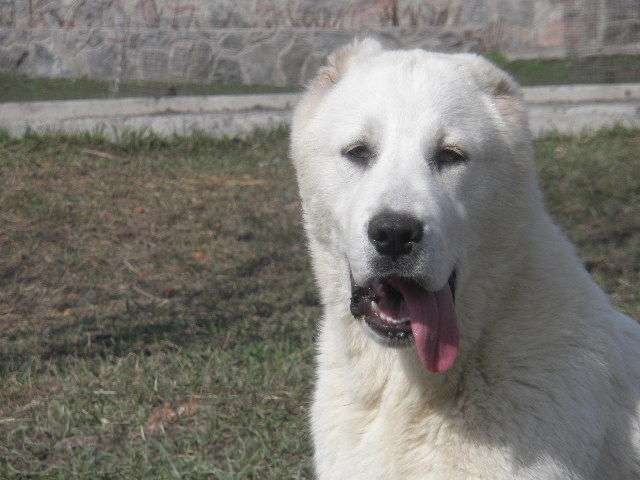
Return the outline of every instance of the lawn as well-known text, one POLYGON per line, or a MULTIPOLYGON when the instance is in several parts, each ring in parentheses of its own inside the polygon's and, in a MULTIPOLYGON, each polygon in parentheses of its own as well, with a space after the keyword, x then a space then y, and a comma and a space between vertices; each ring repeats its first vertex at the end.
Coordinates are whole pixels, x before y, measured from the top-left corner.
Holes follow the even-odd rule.
POLYGON ((624 55, 579 57, 508 60, 499 53, 491 53, 486 56, 499 66, 513 75, 521 85, 529 86, 542 85, 574 84, 640 83, 640 55, 624 55))
MULTIPOLYGON (((287 159, 286 131, 259 134, 247 141, 215 140, 199 135, 168 140, 131 134, 115 146, 98 137, 27 136, 23 141, 0 137, 0 461, 0 478, 151 478, 272 479, 311 478, 310 445, 306 421, 312 378, 314 328, 320 311, 301 229, 296 189, 287 159)), ((640 315, 640 131, 617 129, 588 136, 547 138, 537 141, 538 162, 548 202, 553 214, 576 243, 585 263, 619 307, 639 319, 640 315)))
POLYGON ((0 102, 40 101, 49 100, 70 100, 90 98, 158 97, 185 95, 225 95, 248 94, 283 93, 294 91, 291 87, 283 87, 260 85, 218 84, 147 81, 132 81, 120 83, 116 92, 113 81, 82 78, 73 79, 61 78, 32 78, 19 74, 7 72, 0 72, 0 102))

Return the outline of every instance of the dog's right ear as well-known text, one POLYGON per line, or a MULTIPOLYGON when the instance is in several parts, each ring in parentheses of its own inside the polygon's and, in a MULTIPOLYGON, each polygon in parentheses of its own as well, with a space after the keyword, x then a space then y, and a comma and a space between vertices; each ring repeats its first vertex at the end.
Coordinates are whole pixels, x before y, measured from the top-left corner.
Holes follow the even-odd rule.
POLYGON ((309 118, 323 96, 332 87, 353 64, 360 60, 374 56, 384 50, 382 46, 378 41, 371 38, 365 38, 363 39, 357 39, 335 51, 327 57, 326 64, 320 68, 318 72, 308 85, 305 92, 294 111, 293 122, 294 130, 304 125, 309 118))
POLYGON ((311 82, 308 87, 309 90, 317 94, 322 92, 334 85, 349 67, 361 59, 373 56, 381 52, 384 48, 377 40, 370 38, 356 39, 349 44, 339 48, 327 57, 326 65, 320 68, 316 76, 311 82))

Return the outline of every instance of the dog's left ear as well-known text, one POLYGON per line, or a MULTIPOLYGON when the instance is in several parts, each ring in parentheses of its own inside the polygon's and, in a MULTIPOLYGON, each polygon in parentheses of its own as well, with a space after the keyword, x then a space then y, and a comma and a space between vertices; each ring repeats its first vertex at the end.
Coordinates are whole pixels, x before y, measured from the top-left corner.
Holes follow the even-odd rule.
POLYGON ((476 54, 470 54, 467 53, 455 55, 461 60, 460 68, 467 70, 474 79, 477 84, 484 92, 493 97, 514 97, 518 98, 521 96, 519 86, 515 80, 506 72, 502 70, 486 58, 476 54))
POLYGON ((499 68, 490 61, 479 54, 456 54, 460 61, 459 68, 469 74, 476 84, 485 95, 487 99, 495 108, 505 124, 519 125, 525 129, 527 123, 524 104, 520 88, 516 81, 506 72, 499 68))

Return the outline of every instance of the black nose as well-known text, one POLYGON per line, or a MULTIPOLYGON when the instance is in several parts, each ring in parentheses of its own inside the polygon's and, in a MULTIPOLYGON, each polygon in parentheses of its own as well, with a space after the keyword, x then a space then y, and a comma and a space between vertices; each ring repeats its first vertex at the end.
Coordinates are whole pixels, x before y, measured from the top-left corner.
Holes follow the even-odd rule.
POLYGON ((367 229, 368 236, 377 251, 382 255, 396 257, 410 253, 414 245, 422 240, 423 230, 423 224, 413 216, 401 213, 389 211, 384 211, 374 216, 369 222, 367 229))

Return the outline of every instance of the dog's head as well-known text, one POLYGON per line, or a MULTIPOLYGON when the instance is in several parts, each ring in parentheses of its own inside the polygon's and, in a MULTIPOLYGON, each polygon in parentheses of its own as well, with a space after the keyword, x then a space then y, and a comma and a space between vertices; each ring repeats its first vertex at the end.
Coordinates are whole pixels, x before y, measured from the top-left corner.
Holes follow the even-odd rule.
POLYGON ((522 222, 522 207, 538 194, 532 167, 528 131, 517 85, 508 75, 483 58, 472 54, 447 55, 419 50, 386 51, 373 39, 356 42, 334 53, 311 84, 294 114, 291 151, 296 167, 305 216, 305 223, 316 257, 316 269, 335 270, 350 283, 350 306, 354 317, 364 317, 363 328, 384 344, 397 345, 414 342, 424 366, 432 372, 444 372, 454 363, 458 351, 459 329, 454 304, 461 282, 487 265, 486 255, 497 241, 508 244, 511 230, 522 222))

